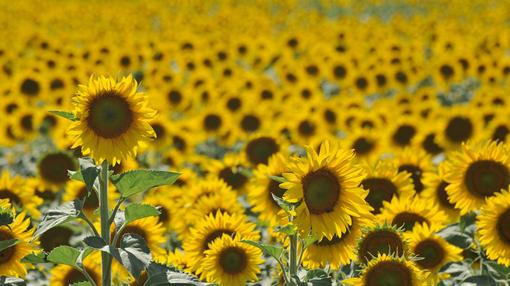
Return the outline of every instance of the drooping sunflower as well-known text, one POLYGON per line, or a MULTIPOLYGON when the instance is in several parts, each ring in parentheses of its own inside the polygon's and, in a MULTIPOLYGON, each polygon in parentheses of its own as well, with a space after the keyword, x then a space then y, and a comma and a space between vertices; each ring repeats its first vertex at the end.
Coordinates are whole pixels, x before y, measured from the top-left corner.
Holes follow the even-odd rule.
POLYGON ((361 186, 369 192, 365 200, 372 206, 374 215, 379 213, 384 201, 391 201, 392 198, 396 196, 410 196, 414 195, 414 191, 412 181, 409 174, 406 172, 398 172, 396 164, 393 160, 381 160, 372 165, 368 163, 362 164, 367 174, 367 175, 361 182, 361 186))
POLYGON ((445 180, 450 184, 445 188, 450 202, 454 204, 456 208, 460 209, 462 215, 474 210, 478 209, 484 204, 486 199, 507 188, 510 183, 510 155, 509 157, 507 146, 501 143, 491 142, 463 144, 461 150, 452 154, 449 157, 445 167, 445 180))
POLYGON ((369 212, 359 217, 352 217, 352 223, 346 232, 340 235, 334 235, 332 239, 322 238, 308 247, 303 254, 303 265, 309 269, 324 268, 327 264, 333 269, 338 269, 344 265, 348 265, 351 261, 356 259, 357 255, 357 242, 362 233, 362 229, 373 226, 375 219, 369 212))
POLYGON ((422 285, 423 281, 425 281, 427 274, 419 269, 409 260, 404 257, 399 257, 392 255, 380 254, 367 264, 361 273, 360 277, 344 279, 342 282, 348 285, 359 286, 375 286, 398 285, 415 286, 422 285))
POLYGON ((240 242, 239 236, 233 237, 225 235, 213 241, 209 245, 209 249, 204 252, 205 256, 200 270, 203 274, 208 282, 213 283, 218 283, 224 286, 229 286, 246 285, 246 282, 257 280, 257 275, 260 271, 259 264, 263 264, 262 254, 261 250, 253 246, 240 242))
POLYGON ((487 203, 482 208, 480 214, 477 218, 477 234, 481 244, 484 248, 488 258, 496 261, 506 266, 510 266, 510 193, 506 190, 501 193, 497 193, 493 196, 487 199, 487 203))
POLYGON ((0 180, 0 199, 8 199, 11 204, 20 208, 27 211, 31 216, 35 218, 39 218, 41 214, 38 207, 42 204, 43 200, 35 194, 35 189, 30 186, 26 181, 27 180, 17 175, 11 176, 7 170, 4 170, 1 175, 0 180))
POLYGON ((416 266, 420 269, 431 272, 428 278, 430 285, 436 285, 441 280, 448 277, 439 273, 441 267, 448 263, 462 260, 462 249, 455 246, 449 243, 443 238, 438 235, 426 224, 422 224, 415 227, 412 232, 404 234, 409 244, 410 251, 416 256, 420 258, 415 261, 416 266))
POLYGON ((254 170, 254 174, 249 185, 248 196, 248 200, 253 207, 253 211, 259 213, 259 216, 262 221, 273 221, 277 218, 277 214, 281 209, 274 199, 272 195, 282 198, 285 190, 281 188, 279 183, 270 177, 275 176, 282 176, 283 173, 289 172, 287 160, 283 154, 279 153, 270 157, 267 165, 261 165, 256 169, 254 170))
MULTIPOLYGON (((16 215, 12 211, 13 221, 8 225, 0 226, 0 240, 2 241, 14 239, 18 239, 18 243, 1 251, 0 252, 0 275, 3 276, 26 277, 27 273, 27 268, 28 264, 21 262, 21 259, 29 254, 38 252, 37 247, 39 243, 37 240, 31 241, 35 228, 30 228, 30 219, 26 218, 25 211, 16 215)), ((7 206, 5 200, 1 203, 3 210, 7 206)))
POLYGON ((418 196, 413 196, 409 197, 395 197, 389 202, 383 202, 383 207, 380 214, 378 216, 381 222, 385 222, 399 228, 403 228, 404 231, 411 231, 416 224, 426 224, 436 231, 443 227, 447 218, 443 211, 439 210, 437 206, 432 206, 425 200, 418 196))
MULTIPOLYGON (((200 267, 202 265, 204 257, 204 252, 210 249, 210 243, 223 236, 234 236, 238 235, 243 239, 257 240, 260 238, 260 234, 256 229, 256 225, 247 221, 243 215, 229 215, 218 212, 215 214, 211 214, 200 221, 191 229, 190 234, 183 243, 183 249, 188 259, 189 264, 191 265, 190 270, 197 274, 201 274, 200 267)), ((201 277, 206 278, 203 275, 201 277)))
POLYGON ((402 231, 393 226, 384 223, 384 224, 375 225, 362 230, 362 234, 359 236, 359 240, 357 242, 357 261, 362 264, 365 264, 370 261, 379 254, 385 254, 390 255, 394 254, 398 256, 409 256, 409 250, 407 242, 404 237, 402 231))
POLYGON ((340 235, 346 231, 348 226, 352 223, 352 217, 358 216, 366 210, 371 208, 365 201, 368 192, 358 186, 365 175, 363 169, 355 163, 353 150, 340 149, 336 141, 326 141, 321 145, 319 154, 309 146, 306 147, 307 157, 290 166, 290 172, 283 174, 287 181, 279 186, 285 190, 284 199, 290 202, 302 202, 296 209, 296 216, 295 223, 301 231, 307 232, 311 230, 312 234, 318 237, 324 236, 330 240, 335 235, 340 235))
POLYGON ((77 95, 73 98, 74 114, 78 119, 69 126, 69 133, 74 139, 73 148, 80 146, 84 155, 89 155, 99 163, 106 159, 114 165, 126 158, 134 156, 143 141, 156 136, 149 122, 157 113, 148 107, 146 97, 143 93, 137 92, 138 86, 137 81, 130 75, 117 81, 111 77, 100 76, 90 78, 87 85, 80 85, 77 95))

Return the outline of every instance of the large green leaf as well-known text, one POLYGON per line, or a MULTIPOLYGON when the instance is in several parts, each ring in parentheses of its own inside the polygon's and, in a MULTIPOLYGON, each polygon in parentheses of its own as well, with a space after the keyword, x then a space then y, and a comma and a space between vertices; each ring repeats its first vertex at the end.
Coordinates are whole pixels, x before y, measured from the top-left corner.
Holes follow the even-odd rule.
POLYGON ((0 252, 17 244, 20 242, 18 239, 8 239, 10 240, 6 240, 0 241, 0 252))
POLYGON ((144 192, 154 187, 165 185, 171 185, 176 181, 180 174, 171 172, 151 170, 134 170, 112 176, 111 179, 114 184, 122 195, 123 197, 127 198, 134 195, 139 193, 144 192))
POLYGON ((144 286, 161 286, 165 285, 180 286, 193 286, 206 285, 203 283, 195 280, 190 276, 186 274, 169 270, 164 271, 166 272, 155 273, 154 275, 151 275, 145 283, 144 286))
POLYGON ((33 239, 34 239, 41 235, 50 229, 78 217, 84 203, 80 200, 76 200, 71 202, 65 203, 53 209, 48 210, 44 215, 34 234, 33 239))
POLYGON ((47 260, 54 263, 59 264, 63 264, 79 268, 79 265, 77 264, 79 256, 80 256, 80 250, 70 246, 60 246, 55 248, 51 251, 47 257, 47 260))
POLYGON ((125 214, 125 223, 127 224, 136 220, 152 216, 158 216, 160 215, 160 211, 155 207, 147 204, 140 204, 134 203, 136 204, 131 204, 126 207, 125 214))
POLYGON ((99 175, 100 171, 98 167, 95 165, 93 160, 89 158, 79 158, 80 171, 69 171, 69 177, 72 179, 84 182, 87 186, 87 190, 91 192, 94 187, 98 192, 99 188, 99 175))
POLYGON ((46 255, 42 252, 38 254, 31 253, 33 254, 29 254, 21 259, 21 262, 26 263, 38 264, 39 263, 46 263, 46 255))
POLYGON ((53 111, 49 111, 49 113, 59 116, 72 121, 78 121, 79 119, 71 112, 61 111, 51 110, 53 111))
POLYGON ((240 242, 243 242, 256 247, 260 249, 266 254, 271 256, 278 260, 279 260, 284 250, 282 247, 261 243, 255 241, 249 240, 243 240, 240 242))

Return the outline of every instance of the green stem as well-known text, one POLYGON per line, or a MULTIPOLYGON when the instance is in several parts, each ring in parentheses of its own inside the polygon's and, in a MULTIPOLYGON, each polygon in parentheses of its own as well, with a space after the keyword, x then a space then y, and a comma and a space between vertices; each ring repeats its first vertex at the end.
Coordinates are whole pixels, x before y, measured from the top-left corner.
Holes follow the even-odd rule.
POLYGON ((87 272, 85 269, 82 269, 78 268, 78 269, 93 286, 97 286, 97 285, 93 279, 87 272))
POLYGON ((79 218, 86 222, 93 232, 95 236, 101 237, 97 230, 91 221, 82 213, 79 216, 79 218))
MULTIPOLYGON (((104 241, 109 244, 110 242, 110 227, 109 220, 108 197, 108 186, 109 178, 108 169, 109 165, 107 160, 104 160, 101 167, 100 182, 100 212, 101 232, 101 236, 104 241)), ((105 252, 102 252, 102 286, 111 286, 111 258, 109 254, 105 252)))
POLYGON ((290 262, 289 269, 289 275, 291 279, 297 275, 298 264, 297 261, 297 256, 298 248, 297 250, 298 244, 298 239, 297 234, 295 234, 290 236, 290 250, 289 257, 290 255, 289 264, 290 262))
POLYGON ((118 242, 118 241, 120 238, 120 236, 127 225, 125 222, 116 232, 112 241, 112 242, 111 246, 112 244, 115 248, 117 246, 118 242))
POLYGON ((109 220, 109 225, 111 225, 115 220, 115 216, 118 211, 118 210, 120 206, 126 199, 123 197, 121 197, 117 202, 117 203, 112 212, 111 216, 109 220))

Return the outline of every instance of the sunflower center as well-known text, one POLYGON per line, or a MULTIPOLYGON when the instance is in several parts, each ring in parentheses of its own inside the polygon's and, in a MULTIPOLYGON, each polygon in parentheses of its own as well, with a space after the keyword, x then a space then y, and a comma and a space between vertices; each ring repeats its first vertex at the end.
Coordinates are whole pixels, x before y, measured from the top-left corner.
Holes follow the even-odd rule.
POLYGON ((160 205, 159 204, 158 208, 160 212, 159 219, 161 222, 165 223, 169 222, 170 218, 170 214, 166 207, 164 207, 160 205))
POLYGON ((441 66, 439 71, 444 79, 447 80, 451 78, 454 74, 454 69, 449 65, 445 64, 441 66))
POLYGON ((414 225, 417 223, 428 223, 428 220, 420 215, 415 213, 407 212, 404 211, 396 215, 393 219, 392 224, 398 227, 403 227, 404 231, 409 231, 413 229, 414 225))
POLYGON ((449 121, 447 126, 445 130, 445 134, 449 140, 455 143, 459 144, 468 139, 472 136, 473 132, 473 125, 470 119, 460 116, 456 116, 449 121))
POLYGON ((445 255, 444 250, 440 244, 434 240, 428 239, 417 244, 414 250, 415 254, 424 259, 417 260, 416 263, 422 268, 431 269, 440 265, 443 260, 445 255))
POLYGON ((240 248, 236 247, 230 247, 222 250, 219 256, 219 263, 223 271, 229 274, 233 275, 241 273, 246 269, 248 262, 248 258, 244 250, 240 248))
MULTIPOLYGON (((268 193, 271 200, 274 204, 275 206, 279 207, 279 206, 274 199, 272 195, 274 195, 279 198, 283 198, 283 196, 286 190, 279 187, 280 184, 281 183, 271 179, 269 182, 267 187, 269 192, 268 193)), ((279 176, 281 176, 281 174, 276 175, 279 176)))
POLYGON ((441 182, 437 187, 436 190, 436 194, 437 198, 441 205, 445 207, 450 209, 454 209, 454 204, 451 203, 448 199, 448 195, 446 191, 446 187, 450 184, 446 183, 448 182, 442 181, 441 182))
POLYGON ((12 190, 6 189, 0 189, 0 199, 8 199, 10 202, 19 206, 22 202, 21 203, 21 198, 16 194, 11 191, 12 190))
POLYGON ((253 115, 245 115, 241 121, 241 127, 244 131, 249 132, 253 132, 259 129, 261 124, 260 119, 257 117, 253 115))
POLYGON ((75 171, 77 168, 76 164, 72 157, 64 153, 51 153, 53 154, 48 154, 42 158, 38 165, 39 172, 42 178, 52 183, 59 184, 66 183, 69 179, 68 174, 68 170, 75 171))
POLYGON ((20 87, 21 92, 26 95, 30 97, 37 96, 40 90, 40 86, 38 82, 30 78, 26 78, 22 83, 20 87))
POLYGON ((409 268, 401 263, 394 261, 385 261, 377 264, 366 273, 366 279, 367 283, 364 285, 371 286, 409 286, 413 285, 412 278, 412 274, 409 268))
POLYGON ((504 188, 506 188, 510 183, 510 174, 507 167, 498 162, 490 160, 480 160, 472 163, 468 168, 464 179, 466 187, 471 194, 482 198, 490 196, 504 188))
POLYGON ((503 240, 506 244, 510 245, 510 208, 509 208, 499 216, 497 222, 497 230, 501 240, 503 240))
POLYGON ((232 236, 236 233, 234 231, 226 229, 217 229, 210 233, 205 237, 204 242, 202 246, 203 251, 208 250, 209 248, 209 244, 218 238, 222 237, 224 233, 225 234, 231 236, 232 236))
POLYGON ((298 127, 298 130, 301 135, 304 136, 308 137, 313 135, 315 133, 316 127, 313 123, 307 120, 305 120, 300 123, 298 127))
POLYGON ((411 177, 413 182, 414 188, 417 193, 421 193, 423 191, 424 187, 424 186, 421 180, 422 174, 422 169, 417 166, 409 164, 404 164, 400 166, 399 165, 398 172, 402 172, 405 171, 411 174, 411 177))
POLYGON ((432 155, 436 155, 442 152, 443 152, 443 148, 435 142, 435 134, 428 134, 422 142, 422 146, 424 150, 428 153, 432 155))
POLYGON ((330 171, 324 168, 309 173, 302 179, 304 194, 304 199, 309 211, 313 214, 320 214, 333 211, 334 207, 339 199, 340 189, 340 185, 336 176, 330 171))
POLYGON ((204 117, 203 124, 204 128, 208 131, 215 131, 219 129, 222 123, 222 120, 218 115, 214 114, 210 114, 204 117))
POLYGON ((352 147, 358 155, 364 155, 368 154, 373 150, 375 146, 374 142, 370 141, 366 138, 362 137, 360 137, 353 142, 352 147))
POLYGON ((76 283, 84 281, 87 281, 87 279, 81 272, 76 269, 73 268, 68 271, 63 280, 63 285, 67 286, 76 283))
MULTIPOLYGON (((0 251, 0 265, 9 262, 15 253, 15 250, 16 246, 13 246, 0 251)), ((4 229, 3 229, 1 230, 0 231, 0 241, 4 241, 12 239, 14 239, 14 237, 11 233, 4 229)))
POLYGON ((41 245, 44 250, 45 251, 49 252, 53 249, 58 246, 65 245, 70 245, 69 241, 73 234, 73 232, 67 227, 58 226, 53 228, 52 228, 47 231, 41 235, 40 239, 41 245))
POLYGON ((87 123, 94 133, 101 137, 109 139, 121 136, 129 130, 134 120, 134 113, 128 101, 118 94, 112 93, 107 93, 94 98, 89 104, 88 109, 89 113, 87 119, 87 123))
POLYGON ((410 144, 412 139, 415 135, 416 134, 416 130, 414 126, 405 124, 399 127, 398 127, 392 137, 394 142, 399 146, 406 146, 410 144))
POLYGON ((33 116, 30 114, 28 114, 21 117, 21 119, 20 124, 21 122, 21 127, 26 131, 30 132, 33 131, 34 127, 33 120, 33 116))
POLYGON ((368 190, 369 192, 365 200, 374 208, 374 213, 380 213, 380 209, 382 206, 384 201, 390 201, 393 196, 397 193, 397 188, 390 180, 383 178, 367 178, 362 181, 361 184, 364 188, 368 190))
POLYGON ((153 123, 155 124, 151 124, 152 129, 153 129, 156 134, 156 140, 160 140, 161 139, 165 137, 166 131, 162 124, 157 123, 153 123))
POLYGON ((371 260, 375 256, 379 253, 384 254, 395 254, 398 256, 403 256, 403 242, 399 234, 392 231, 384 230, 378 230, 369 233, 361 242, 359 256, 367 262, 371 260))
POLYGON ((243 187, 247 182, 248 180, 249 179, 240 172, 234 172, 232 167, 226 167, 220 171, 219 176, 222 179, 230 186, 234 189, 239 189, 243 187))
POLYGON ((83 207, 85 210, 89 210, 92 211, 98 208, 99 206, 99 202, 96 191, 92 191, 89 193, 85 185, 80 190, 77 196, 77 197, 81 199, 85 199, 83 207))
POLYGON ((252 140, 247 144, 246 151, 248 158, 253 165, 262 164, 267 164, 270 157, 274 154, 279 151, 279 146, 273 138, 269 137, 263 137, 252 140))
POLYGON ((505 125, 501 125, 497 127, 496 127, 494 131, 492 136, 492 140, 496 141, 505 142, 507 137, 510 132, 510 130, 505 125))

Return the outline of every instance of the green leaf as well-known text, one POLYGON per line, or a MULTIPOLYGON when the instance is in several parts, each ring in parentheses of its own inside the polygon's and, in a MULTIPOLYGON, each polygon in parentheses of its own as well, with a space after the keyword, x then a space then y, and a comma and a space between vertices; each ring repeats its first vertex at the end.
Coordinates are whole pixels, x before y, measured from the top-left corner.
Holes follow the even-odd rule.
POLYGON ((82 208, 83 202, 79 200, 76 200, 71 202, 65 203, 53 209, 48 210, 44 215, 34 234, 32 240, 36 238, 44 233, 50 229, 78 217, 82 208))
POLYGON ((288 224, 284 226, 277 226, 275 227, 275 231, 278 232, 283 233, 287 235, 293 235, 297 233, 297 226, 292 224, 288 224))
POLYGON ((83 240, 85 244, 91 247, 96 249, 100 249, 107 245, 107 244, 101 237, 95 236, 89 236, 91 237, 87 237, 83 240))
POLYGON ((303 250, 307 249, 308 247, 317 241, 319 240, 314 236, 310 234, 305 238, 303 240, 303 250))
POLYGON ((256 247, 260 249, 267 255, 269 255, 273 257, 278 260, 279 260, 284 250, 282 247, 266 244, 250 240, 242 240, 240 241, 256 247))
POLYGON ((13 222, 13 218, 12 211, 9 209, 0 209, 0 226, 8 225, 12 223, 13 222))
POLYGON ((70 112, 62 111, 51 110, 53 111, 49 111, 49 113, 59 116, 72 121, 77 121, 80 119, 76 117, 75 117, 74 113, 70 112))
POLYGON ((147 286, 161 286, 165 285, 180 286, 191 286, 206 285, 206 284, 195 280, 189 275, 183 273, 167 270, 167 271, 154 274, 150 276, 144 285, 147 286))
POLYGON ((71 286, 94 286, 88 281, 83 281, 79 282, 71 284, 71 286))
POLYGON ((485 275, 477 275, 469 277, 465 279, 464 278, 462 285, 470 283, 473 283, 474 285, 495 286, 496 286, 496 282, 495 281, 492 277, 485 275))
POLYGON ((288 181, 283 177, 281 176, 270 176, 271 179, 279 183, 284 183, 288 181))
POLYGON ((111 177, 112 181, 122 195, 123 197, 127 198, 134 195, 139 193, 144 192, 154 187, 165 185, 171 185, 176 181, 180 174, 171 172, 151 170, 133 170, 121 174, 115 175, 111 177))
POLYGON ((60 246, 55 248, 51 251, 47 257, 47 260, 54 263, 59 264, 63 264, 79 268, 79 266, 77 263, 78 259, 80 255, 80 250, 70 246, 60 246))
POLYGON ((118 261, 136 278, 138 278, 143 270, 150 264, 151 258, 150 250, 147 245, 145 241, 141 236, 137 234, 128 233, 123 235, 120 249, 110 245, 106 245, 99 250, 109 253, 118 261))
POLYGON ((20 242, 18 239, 8 239, 10 240, 6 240, 0 241, 0 252, 17 244, 20 242))
POLYGON ((126 207, 125 214, 125 223, 127 224, 136 220, 152 216, 158 216, 160 215, 160 211, 155 207, 147 204, 142 204, 134 203, 136 204, 131 204, 126 207))
POLYGON ((38 264, 41 263, 46 263, 46 256, 43 252, 36 254, 33 253, 26 256, 21 259, 21 262, 26 263, 38 264))
POLYGON ((271 195, 273 199, 278 205, 279 207, 288 212, 292 211, 295 205, 289 202, 288 202, 272 193, 271 194, 271 195))
POLYGON ((6 277, 5 281, 2 283, 0 283, 1 286, 26 286, 26 282, 23 280, 19 278, 11 277, 6 277))
POLYGON ((93 190, 94 186, 99 191, 99 175, 100 171, 98 167, 95 165, 93 160, 89 158, 81 158, 77 160, 79 160, 80 170, 78 171, 68 171, 70 178, 76 180, 81 181, 85 183, 89 192, 93 190))

